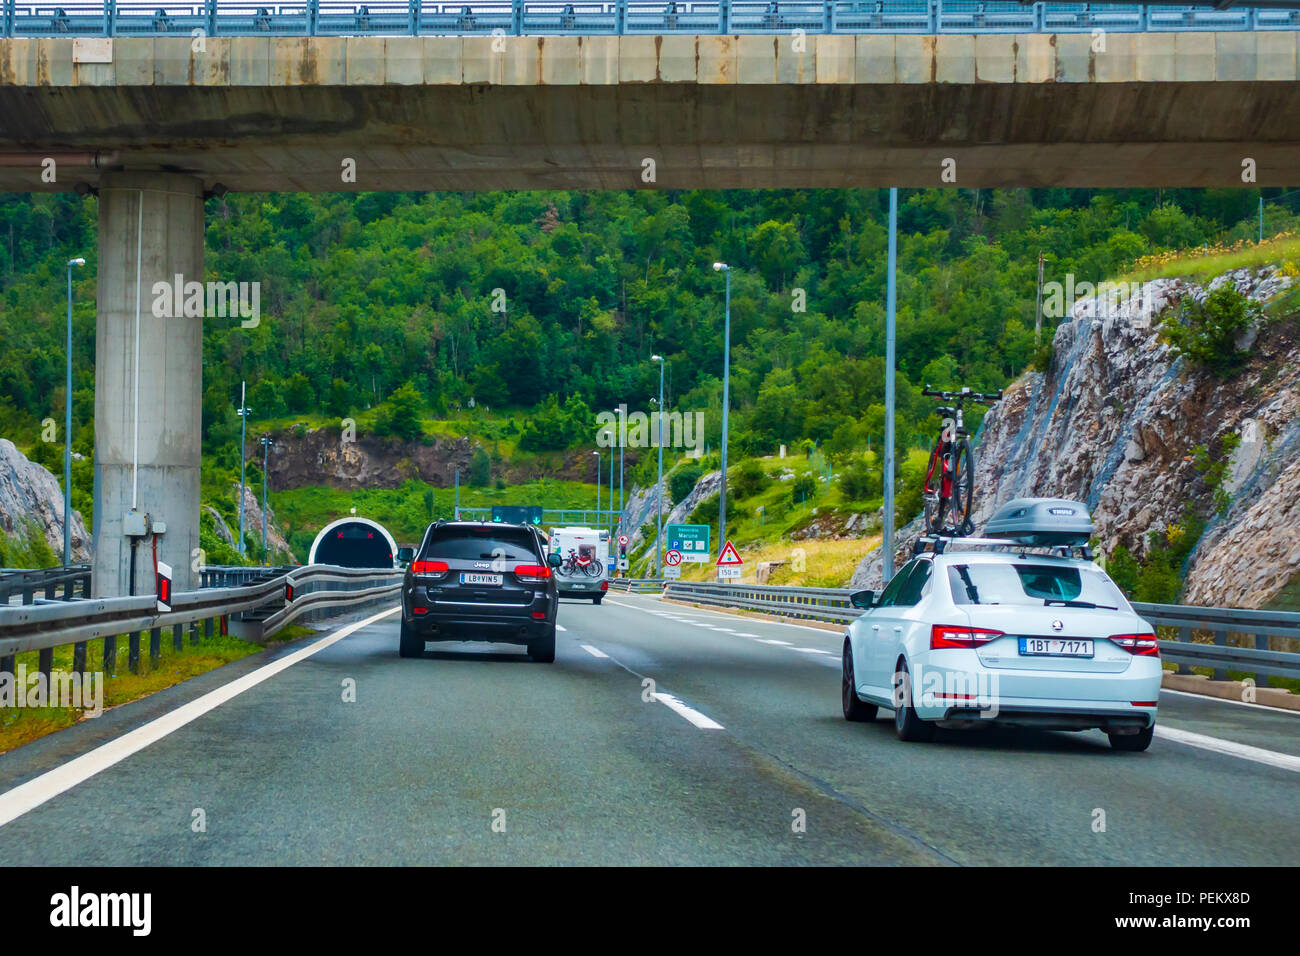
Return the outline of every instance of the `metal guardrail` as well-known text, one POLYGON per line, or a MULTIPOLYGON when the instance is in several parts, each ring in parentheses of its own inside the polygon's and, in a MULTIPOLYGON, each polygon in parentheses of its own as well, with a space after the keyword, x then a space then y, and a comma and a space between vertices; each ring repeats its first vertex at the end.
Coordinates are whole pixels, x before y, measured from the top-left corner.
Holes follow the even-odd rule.
POLYGON ((428 0, 307 0, 286 3, 234 0, 199 0, 187 3, 146 1, 38 3, 0 0, 0 37, 82 37, 153 36, 537 35, 789 34, 798 31, 813 34, 1063 33, 1099 30, 1129 32, 1288 30, 1300 28, 1300 12, 1290 0, 1261 0, 1258 7, 1220 9, 1216 0, 1184 4, 1077 3, 952 0, 706 0, 493 0, 486 2, 432 2, 428 0))
MULTIPOLYGON (((1192 665, 1214 668, 1213 680, 1227 680, 1229 669, 1253 674, 1257 683, 1264 685, 1263 675, 1300 678, 1300 653, 1270 649, 1270 637, 1300 639, 1300 613, 1292 612, 1135 603, 1132 608, 1155 628, 1177 628, 1182 640, 1159 640, 1162 659, 1177 664, 1179 673, 1189 673, 1192 665), (1229 635, 1236 634, 1252 640, 1253 648, 1228 643, 1229 635), (1213 644, 1193 641, 1193 631, 1210 632, 1213 644)), ((850 589, 797 587, 668 581, 664 597, 707 605, 742 608, 780 616, 836 623, 849 624, 863 613, 849 605, 850 589)))
POLYGON ((199 643, 197 632, 189 626, 203 620, 205 635, 211 637, 213 620, 227 619, 231 615, 263 609, 272 611, 261 623, 264 637, 297 618, 326 609, 360 605, 398 593, 403 573, 396 569, 357 569, 320 565, 293 568, 255 582, 223 587, 209 587, 173 594, 169 611, 159 612, 155 595, 74 600, 0 608, 0 672, 14 673, 16 653, 39 650, 39 669, 47 674, 51 671, 53 650, 58 646, 74 645, 73 671, 85 671, 87 641, 103 638, 105 661, 117 662, 117 636, 128 635, 128 668, 134 672, 139 668, 142 633, 150 633, 150 657, 156 661, 161 655, 161 631, 171 627, 175 649, 183 648, 185 631, 190 631, 190 644, 199 643), (287 587, 293 587, 293 601, 286 601, 287 587))
POLYGON ((1270 637, 1300 639, 1300 612, 1286 612, 1139 603, 1133 603, 1134 610, 1156 628, 1177 628, 1181 640, 1160 640, 1162 658, 1179 665, 1178 673, 1190 673, 1192 664, 1214 667, 1213 680, 1228 679, 1227 668, 1253 673, 1257 682, 1262 684, 1261 675, 1300 678, 1300 654, 1270 649, 1270 637), (1254 647, 1229 644, 1227 639, 1233 634, 1253 639, 1254 647), (1198 643, 1192 640, 1192 631, 1210 632, 1213 644, 1198 643))
POLYGON ((626 593, 661 593, 666 582, 662 579, 616 578, 610 580, 610 591, 616 590, 626 593))

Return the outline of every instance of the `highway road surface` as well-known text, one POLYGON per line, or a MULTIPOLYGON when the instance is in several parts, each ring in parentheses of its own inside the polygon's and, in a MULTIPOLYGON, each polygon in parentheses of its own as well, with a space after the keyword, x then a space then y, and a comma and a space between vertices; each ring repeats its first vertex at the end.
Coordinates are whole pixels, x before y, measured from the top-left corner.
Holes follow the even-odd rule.
POLYGON ((839 633, 665 603, 657 597, 611 594, 602 605, 563 603, 554 665, 537 664, 509 645, 438 644, 421 659, 399 659, 396 608, 336 619, 319 635, 259 654, 0 756, 0 866, 31 864, 538 864, 1293 865, 1300 842, 1300 714, 1179 694, 1162 695, 1159 734, 1146 754, 1115 753, 1100 732, 941 731, 932 745, 898 742, 887 710, 874 724, 849 724, 839 714, 839 633))

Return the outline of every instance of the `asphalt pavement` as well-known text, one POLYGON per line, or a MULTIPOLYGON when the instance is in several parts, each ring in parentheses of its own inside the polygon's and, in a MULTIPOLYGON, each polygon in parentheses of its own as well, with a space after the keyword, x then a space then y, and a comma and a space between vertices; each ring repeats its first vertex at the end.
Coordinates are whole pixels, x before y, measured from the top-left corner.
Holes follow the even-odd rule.
POLYGON ((839 713, 839 633, 666 603, 657 597, 612 594, 601 604, 563 602, 555 664, 536 664, 514 645, 433 644, 422 659, 398 658, 396 610, 337 619, 319 635, 256 655, 0 756, 0 865, 496 864, 1293 865, 1300 840, 1300 715, 1186 695, 1162 695, 1158 736, 1146 754, 1116 753, 1100 732, 940 731, 932 744, 897 741, 887 709, 874 724, 847 724, 839 713))

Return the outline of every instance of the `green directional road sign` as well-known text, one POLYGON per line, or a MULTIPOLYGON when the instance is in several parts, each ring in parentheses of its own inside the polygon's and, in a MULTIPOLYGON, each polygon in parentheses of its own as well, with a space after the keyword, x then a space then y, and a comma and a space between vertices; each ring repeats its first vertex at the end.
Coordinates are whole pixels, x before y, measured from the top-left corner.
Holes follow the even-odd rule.
POLYGON ((710 548, 710 526, 703 524, 668 524, 665 530, 665 541, 667 550, 675 550, 681 553, 683 563, 704 563, 712 560, 710 548))

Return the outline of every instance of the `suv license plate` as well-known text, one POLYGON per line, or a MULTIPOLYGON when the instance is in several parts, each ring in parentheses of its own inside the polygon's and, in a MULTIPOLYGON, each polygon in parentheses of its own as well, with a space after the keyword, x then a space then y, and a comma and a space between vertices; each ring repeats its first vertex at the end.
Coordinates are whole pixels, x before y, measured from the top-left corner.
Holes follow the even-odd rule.
POLYGON ((499 574, 475 573, 460 573, 460 583, 472 585, 489 585, 500 586, 504 578, 499 574))
POLYGON ((1021 656, 1044 656, 1090 658, 1094 657, 1094 643, 1092 639, 1040 638, 1023 638, 1019 639, 1019 652, 1021 656))

